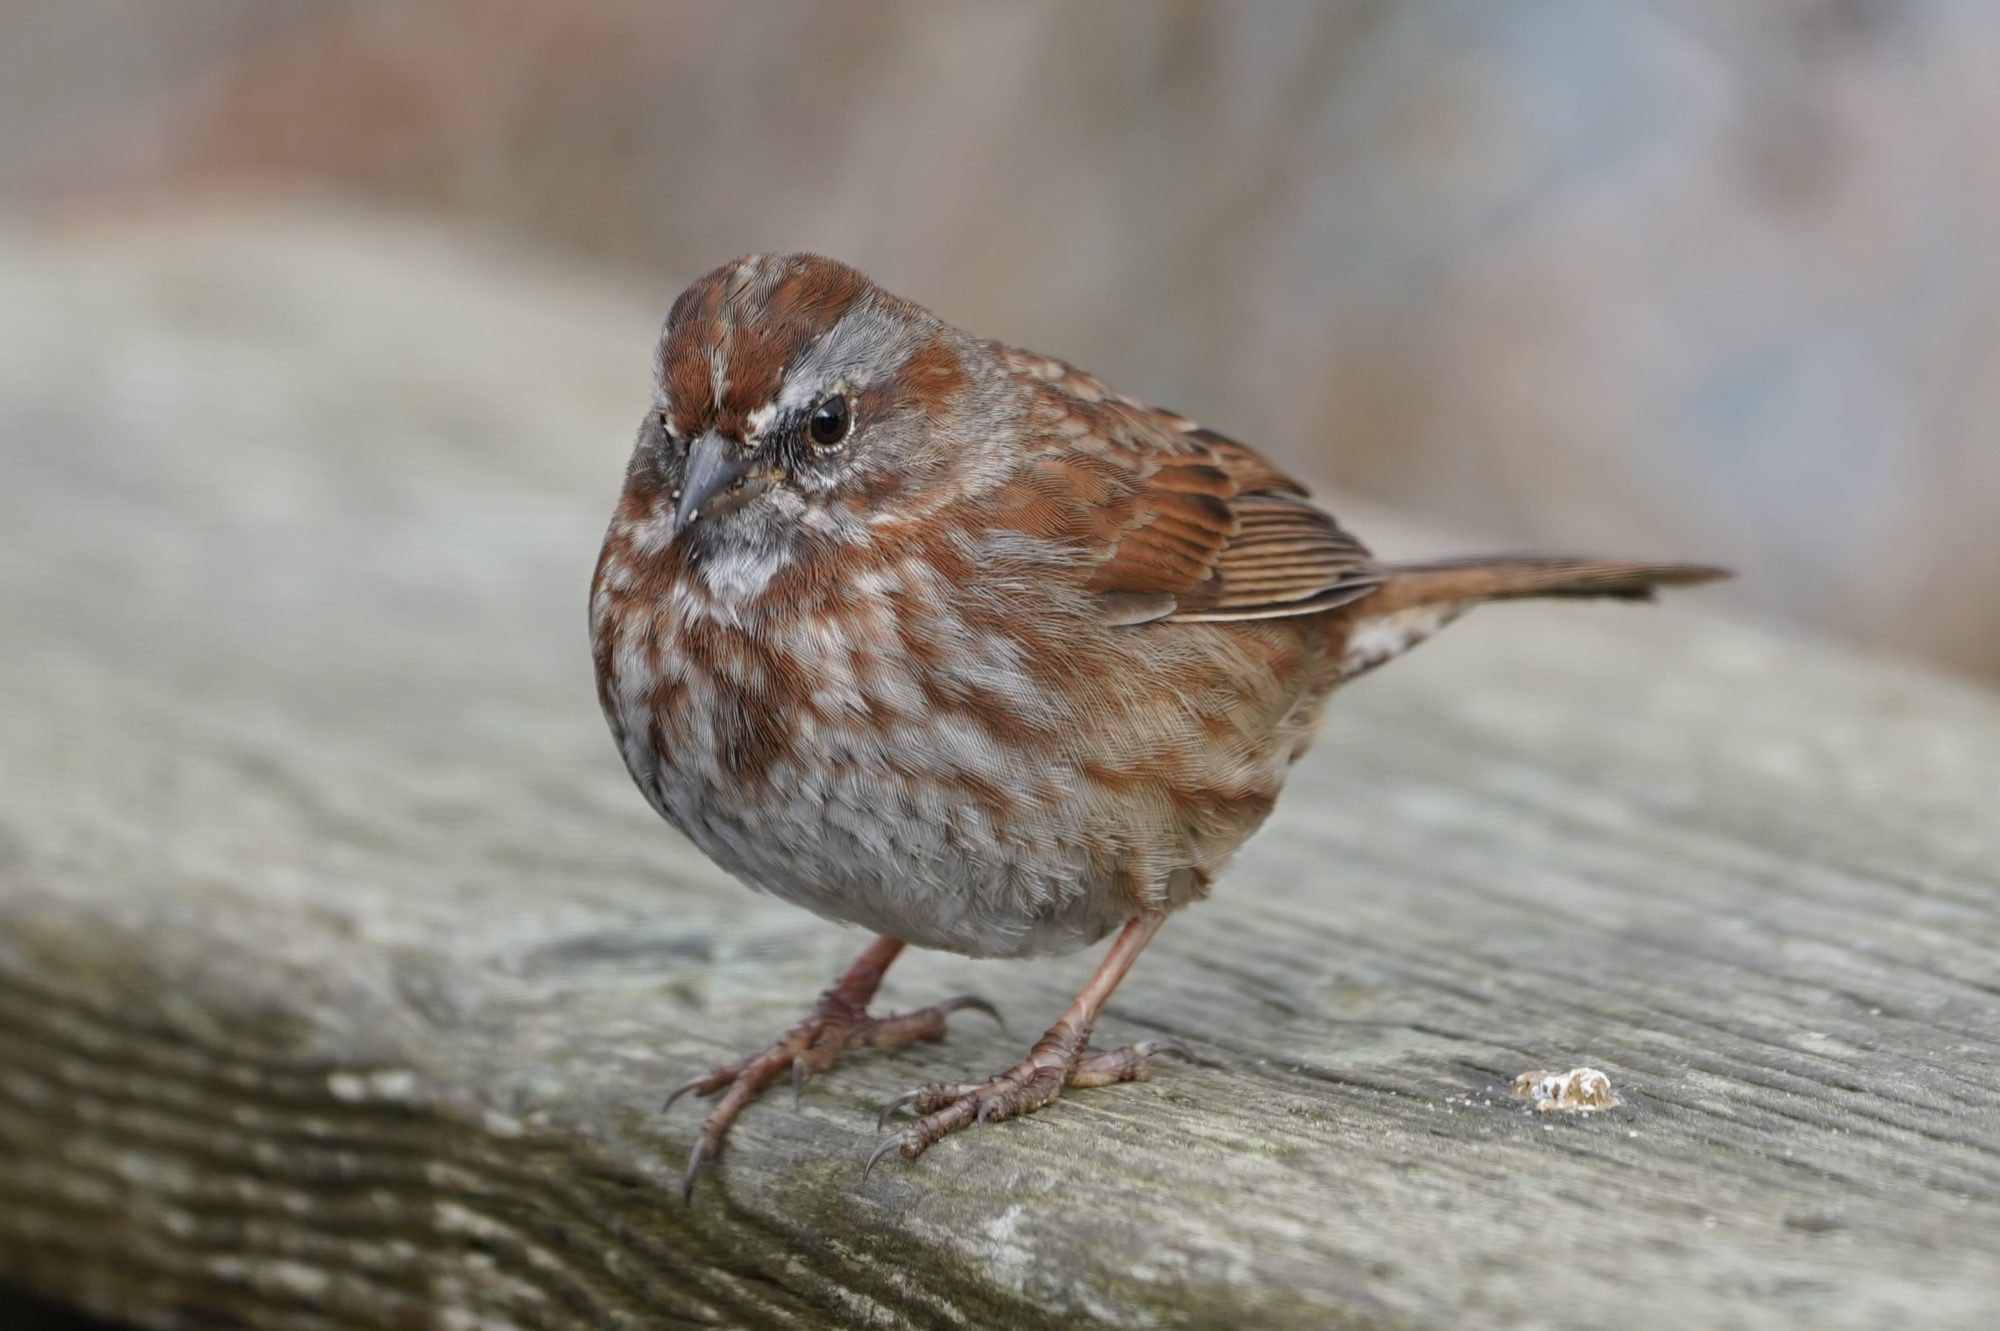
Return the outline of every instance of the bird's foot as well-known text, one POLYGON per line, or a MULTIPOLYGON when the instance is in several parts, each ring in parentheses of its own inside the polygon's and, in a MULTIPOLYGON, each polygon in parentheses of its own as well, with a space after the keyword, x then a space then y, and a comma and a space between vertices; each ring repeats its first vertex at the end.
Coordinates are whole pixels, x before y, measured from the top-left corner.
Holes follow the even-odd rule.
POLYGON ((878 1145, 868 1158, 863 1171, 864 1180, 879 1160, 894 1151, 911 1160, 950 1133, 971 1124, 1022 1116, 1054 1103, 1066 1087, 1089 1088, 1151 1079, 1150 1058, 1161 1053, 1199 1062, 1179 1040, 1155 1039, 1099 1053, 1084 1053, 1087 1038, 1060 1024, 1038 1041, 1024 1061, 980 1083, 931 1083, 895 1097, 884 1106, 877 1126, 886 1125, 890 1116, 907 1106, 920 1116, 916 1122, 878 1145))
POLYGON ((950 1013, 970 1009, 1001 1020, 999 1012, 987 1001, 974 995, 960 995, 930 1007, 876 1018, 835 989, 822 994, 816 1009, 767 1048, 688 1080, 668 1095, 661 1109, 669 1108, 684 1095, 722 1096, 701 1127, 692 1149, 683 1180, 683 1199, 690 1198, 703 1160, 717 1151, 734 1120, 758 1092, 790 1070, 795 1104, 810 1077, 832 1069, 847 1051, 863 1047, 900 1047, 944 1038, 950 1013))

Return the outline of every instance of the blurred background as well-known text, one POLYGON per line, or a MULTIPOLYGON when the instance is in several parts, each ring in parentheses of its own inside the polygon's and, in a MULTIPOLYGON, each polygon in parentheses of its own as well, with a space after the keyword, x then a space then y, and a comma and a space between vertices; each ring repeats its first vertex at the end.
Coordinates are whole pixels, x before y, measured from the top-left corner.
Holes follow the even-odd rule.
MULTIPOLYGON (((15 0, 0 4, 0 235, 90 234, 100 247, 222 215, 254 230, 378 212, 570 256, 653 311, 709 266, 752 249, 815 248, 848 259, 963 326, 1081 362, 1126 389, 1242 437, 1313 479, 1425 513, 1480 541, 1714 559, 1739 567, 1736 605, 1978 674, 2000 674, 2000 52, 2000 4, 1963 0, 1347 0, 1340 3, 708 3, 446 0, 15 0)), ((617 370, 639 411, 643 345, 617 370)), ((14 311, 8 336, 33 337, 33 311, 14 311)), ((574 442, 620 458, 624 440, 574 442)), ((353 243, 394 244, 378 227, 353 243)))

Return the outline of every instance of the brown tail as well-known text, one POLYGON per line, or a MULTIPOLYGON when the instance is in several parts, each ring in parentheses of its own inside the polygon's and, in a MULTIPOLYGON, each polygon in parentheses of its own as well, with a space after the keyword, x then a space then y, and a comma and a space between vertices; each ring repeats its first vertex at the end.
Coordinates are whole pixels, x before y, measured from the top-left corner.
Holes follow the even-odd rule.
POLYGON ((1374 614, 1421 606, 1530 597, 1606 597, 1649 601, 1660 587, 1693 585, 1731 576, 1729 570, 1702 564, 1595 560, 1580 558, 1533 556, 1487 556, 1388 565, 1382 585, 1357 605, 1374 614))

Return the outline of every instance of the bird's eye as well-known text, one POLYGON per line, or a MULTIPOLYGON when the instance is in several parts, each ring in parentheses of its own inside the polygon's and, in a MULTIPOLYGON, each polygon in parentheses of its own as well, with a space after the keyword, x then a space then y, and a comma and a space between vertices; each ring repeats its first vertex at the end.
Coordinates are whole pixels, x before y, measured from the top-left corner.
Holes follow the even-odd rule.
POLYGON ((825 399, 814 408, 807 422, 807 434, 813 444, 820 449, 831 449, 840 445, 850 429, 850 415, 847 400, 843 395, 836 394, 825 399))

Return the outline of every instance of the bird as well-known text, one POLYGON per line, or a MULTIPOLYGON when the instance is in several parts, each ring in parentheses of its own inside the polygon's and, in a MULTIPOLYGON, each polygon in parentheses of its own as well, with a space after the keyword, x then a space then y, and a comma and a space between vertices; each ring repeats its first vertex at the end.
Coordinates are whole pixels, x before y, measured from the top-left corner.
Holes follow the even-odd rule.
POLYGON ((1148 1080, 1155 1057, 1193 1055, 1171 1039, 1096 1050, 1090 1036, 1109 996, 1169 917, 1208 898, 1232 855, 1267 818, 1332 694, 1484 603, 1537 597, 1650 599, 1657 590, 1727 576, 1711 564, 1524 555, 1381 562, 1281 468, 1238 440, 1121 393, 1071 363, 968 334, 835 259, 800 253, 744 256, 697 279, 672 304, 655 349, 651 392, 591 583, 589 623, 598 699, 627 770, 653 809, 735 879, 875 938, 775 1043, 697 1075, 673 1092, 716 1098, 689 1151, 683 1196, 756 1094, 788 1073, 797 1089, 854 1050, 942 1039, 954 1013, 999 1013, 972 994, 884 1016, 868 1008, 889 966, 909 946, 992 959, 1066 953, 1114 939, 1078 997, 1016 1063, 986 1078, 917 1086, 883 1108, 915 1115, 868 1156, 862 1175, 891 1152, 912 1160, 957 1128, 1046 1109, 1067 1090, 1148 1080))

